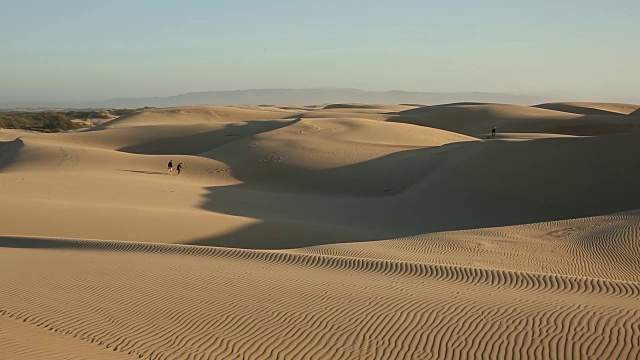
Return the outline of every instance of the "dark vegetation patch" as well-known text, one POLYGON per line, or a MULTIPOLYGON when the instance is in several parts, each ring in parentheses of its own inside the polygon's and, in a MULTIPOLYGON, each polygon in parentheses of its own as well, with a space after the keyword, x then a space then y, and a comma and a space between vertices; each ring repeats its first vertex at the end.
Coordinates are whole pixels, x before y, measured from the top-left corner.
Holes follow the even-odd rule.
POLYGON ((127 115, 141 111, 141 109, 115 109, 113 110, 79 110, 59 111, 55 110, 37 111, 0 111, 0 128, 15 129, 21 129, 45 132, 57 132, 90 127, 89 122, 77 120, 102 119, 107 119, 127 115))

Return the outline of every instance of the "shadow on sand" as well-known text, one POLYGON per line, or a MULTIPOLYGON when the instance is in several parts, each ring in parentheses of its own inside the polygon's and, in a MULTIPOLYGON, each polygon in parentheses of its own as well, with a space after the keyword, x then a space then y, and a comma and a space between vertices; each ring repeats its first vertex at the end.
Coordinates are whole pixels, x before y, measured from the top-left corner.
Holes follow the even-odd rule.
POLYGON ((119 171, 136 173, 154 175, 164 175, 168 173, 149 171, 136 170, 122 169, 118 169, 119 171))
POLYGON ((0 140, 0 170, 12 163, 17 156, 20 151, 20 149, 24 147, 24 142, 19 138, 12 141, 2 142, 0 140))
POLYGON ((0 247, 9 248, 41 249, 64 249, 73 248, 77 246, 73 241, 62 240, 56 239, 45 239, 26 237, 22 237, 0 236, 0 247))
MULTIPOLYGON (((569 121, 554 114, 555 110, 548 107, 532 106, 552 111, 546 115, 539 115, 534 117, 522 116, 514 116, 496 117, 489 108, 471 109, 461 107, 457 104, 445 104, 422 107, 388 114, 393 115, 388 121, 431 127, 472 136, 482 136, 494 126, 498 126, 500 132, 507 133, 546 133, 577 136, 595 136, 621 134, 638 132, 640 123, 633 113, 629 115, 577 106, 567 107, 576 112, 557 110, 569 114, 577 116, 569 121), (470 123, 461 129, 459 121, 452 121, 456 118, 461 119, 471 118, 477 124, 486 124, 485 130, 479 131, 477 126, 470 123)), ((565 105, 558 105, 564 109, 565 105)))
POLYGON ((640 202, 640 161, 636 160, 621 172, 621 161, 611 161, 624 153, 640 153, 640 143, 635 135, 623 135, 624 141, 612 141, 606 137, 545 139, 522 142, 497 141, 460 143, 438 148, 410 150, 339 168, 320 170, 297 169, 278 163, 265 170, 269 172, 284 172, 298 183, 287 190, 287 184, 262 183, 262 177, 231 161, 226 161, 235 176, 246 183, 240 185, 208 187, 201 207, 214 212, 259 219, 265 222, 228 235, 196 240, 190 244, 271 249, 405 237, 434 232, 514 225, 601 215, 637 209, 640 202), (346 182, 365 185, 367 191, 350 193, 341 187, 346 182), (312 224, 295 228, 282 227, 275 232, 273 223, 312 224), (338 236, 344 230, 349 236, 338 236))
POLYGON ((306 224, 278 221, 264 221, 264 222, 248 226, 226 234, 188 241, 188 245, 209 246, 263 250, 279 250, 290 249, 335 243, 358 242, 365 241, 389 239, 391 235, 349 228, 342 228, 310 223, 306 224))
POLYGON ((195 155, 212 150, 216 148, 243 138, 251 137, 255 135, 285 127, 294 124, 300 120, 255 120, 238 123, 226 124, 223 128, 206 132, 183 136, 178 136, 168 137, 140 144, 124 147, 117 150, 119 151, 137 154, 162 155, 195 155))

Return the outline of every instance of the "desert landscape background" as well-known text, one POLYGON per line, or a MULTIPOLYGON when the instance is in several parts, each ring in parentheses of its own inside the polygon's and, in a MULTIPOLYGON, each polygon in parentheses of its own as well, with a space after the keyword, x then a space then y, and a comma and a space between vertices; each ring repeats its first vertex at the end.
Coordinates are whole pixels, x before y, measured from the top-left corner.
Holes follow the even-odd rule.
POLYGON ((640 348, 640 104, 548 103, 532 106, 485 103, 458 103, 426 106, 360 104, 229 106, 191 106, 150 109, 110 119, 93 119, 91 128, 55 133, 0 129, 0 346, 6 359, 455 359, 477 358, 548 359, 638 359, 640 348), (180 176, 165 173, 168 160, 185 165, 180 176))

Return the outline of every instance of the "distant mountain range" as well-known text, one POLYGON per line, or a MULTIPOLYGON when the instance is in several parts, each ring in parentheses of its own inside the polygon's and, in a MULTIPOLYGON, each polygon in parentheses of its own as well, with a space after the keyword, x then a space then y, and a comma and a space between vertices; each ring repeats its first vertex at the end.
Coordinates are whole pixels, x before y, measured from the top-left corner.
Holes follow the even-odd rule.
POLYGON ((379 91, 371 91, 355 89, 331 88, 325 89, 318 88, 314 89, 263 89, 228 91, 218 91, 196 92, 166 97, 134 98, 119 98, 103 101, 68 103, 27 102, 21 103, 0 103, 0 108, 117 108, 162 107, 198 105, 253 105, 276 104, 307 105, 334 103, 347 103, 352 102, 361 103, 396 104, 420 104, 427 105, 460 102, 475 102, 504 103, 530 105, 551 101, 555 99, 528 95, 518 95, 502 93, 470 92, 445 93, 439 92, 379 91))

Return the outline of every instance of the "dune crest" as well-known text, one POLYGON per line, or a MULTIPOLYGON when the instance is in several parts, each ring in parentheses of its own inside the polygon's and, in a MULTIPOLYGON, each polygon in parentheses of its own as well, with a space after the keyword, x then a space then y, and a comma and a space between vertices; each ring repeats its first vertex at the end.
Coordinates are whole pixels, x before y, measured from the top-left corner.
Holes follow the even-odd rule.
POLYGON ((536 105, 534 107, 560 111, 578 114, 589 115, 603 115, 622 114, 627 115, 639 109, 639 105, 630 104, 608 103, 578 102, 570 102, 568 103, 551 103, 536 105))
POLYGON ((461 103, 429 106, 397 112, 397 117, 390 121, 402 122, 431 127, 478 137, 488 138, 493 127, 497 127, 500 133, 541 133, 588 136, 638 132, 640 122, 636 119, 626 116, 636 105, 616 104, 565 103, 546 104, 530 107, 516 105, 492 104, 461 103))

